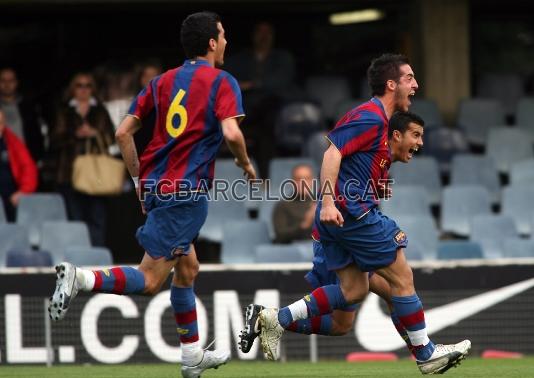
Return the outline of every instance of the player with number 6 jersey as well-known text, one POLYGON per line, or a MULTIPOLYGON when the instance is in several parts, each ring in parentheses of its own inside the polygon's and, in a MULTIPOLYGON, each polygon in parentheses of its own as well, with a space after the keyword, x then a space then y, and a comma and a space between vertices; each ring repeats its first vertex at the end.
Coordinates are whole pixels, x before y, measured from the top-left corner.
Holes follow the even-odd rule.
POLYGON ((116 137, 124 160, 140 197, 142 211, 148 215, 145 224, 138 229, 136 237, 146 252, 138 268, 122 267, 92 271, 79 268, 65 261, 56 266, 57 273, 56 288, 50 300, 49 315, 55 321, 62 320, 79 290, 103 293, 156 295, 159 291, 173 270, 170 296, 178 335, 181 345, 181 376, 188 378, 198 378, 204 370, 220 366, 230 360, 230 350, 203 350, 198 330, 195 296, 193 286, 200 267, 193 244, 207 216, 207 197, 198 193, 210 188, 214 173, 214 161, 218 148, 224 139, 247 178, 255 179, 256 174, 247 154, 243 135, 238 124, 244 115, 239 88, 235 78, 214 66, 223 64, 226 44, 225 33, 219 16, 210 12, 200 12, 188 16, 181 25, 180 37, 187 59, 182 66, 168 71, 152 80, 134 100, 129 112, 117 130, 116 137), (151 141, 139 159, 133 137, 140 127, 154 126, 151 141))

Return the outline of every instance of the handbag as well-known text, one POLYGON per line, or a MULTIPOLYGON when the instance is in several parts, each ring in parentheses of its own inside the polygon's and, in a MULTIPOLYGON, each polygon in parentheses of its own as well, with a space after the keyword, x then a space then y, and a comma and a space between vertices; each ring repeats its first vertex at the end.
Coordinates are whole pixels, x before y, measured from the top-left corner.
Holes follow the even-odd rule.
POLYGON ((90 140, 87 138, 85 154, 78 155, 73 162, 72 183, 74 189, 83 193, 91 195, 116 195, 121 193, 123 188, 125 173, 125 166, 123 162, 109 155, 106 150, 104 143, 100 134, 97 134, 96 139, 98 148, 98 152, 94 153, 90 147, 90 140))

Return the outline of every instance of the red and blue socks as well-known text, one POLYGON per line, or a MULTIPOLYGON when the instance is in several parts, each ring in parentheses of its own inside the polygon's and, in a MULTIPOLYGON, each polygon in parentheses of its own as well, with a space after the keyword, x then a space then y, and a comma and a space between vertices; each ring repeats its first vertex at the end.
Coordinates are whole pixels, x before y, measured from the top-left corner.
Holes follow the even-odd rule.
POLYGON ((311 293, 300 300, 286 307, 280 309, 278 315, 278 319, 281 326, 285 329, 289 327, 291 323, 298 320, 311 318, 323 315, 329 314, 336 309, 342 309, 348 306, 339 285, 328 285, 316 289, 311 293))
POLYGON ((407 346, 411 353, 415 356, 414 351, 414 349, 411 343, 410 339, 406 330, 400 321, 398 317, 395 312, 391 312, 390 316, 393 323, 398 333, 405 342, 407 346))
POLYGON ((413 348, 412 352, 415 356, 417 360, 424 361, 429 359, 434 351, 435 347, 428 337, 426 327, 424 313, 421 301, 416 294, 409 296, 401 296, 403 297, 392 296, 392 302, 395 313, 400 323, 405 329, 411 344, 413 348))
POLYGON ((171 302, 174 312, 177 328, 182 350, 182 365, 193 366, 200 364, 203 357, 203 352, 200 346, 198 330, 195 295, 192 287, 182 288, 171 285, 171 302))
POLYGON ((131 267, 115 267, 113 268, 93 271, 76 268, 77 281, 81 290, 105 293, 121 294, 142 294, 145 287, 145 281, 144 274, 138 270, 131 267))
POLYGON ((326 315, 313 317, 314 318, 302 319, 298 320, 291 323, 286 329, 286 330, 297 333, 309 335, 312 334, 327 335, 327 336, 331 335, 332 325, 332 317, 331 313, 326 315))

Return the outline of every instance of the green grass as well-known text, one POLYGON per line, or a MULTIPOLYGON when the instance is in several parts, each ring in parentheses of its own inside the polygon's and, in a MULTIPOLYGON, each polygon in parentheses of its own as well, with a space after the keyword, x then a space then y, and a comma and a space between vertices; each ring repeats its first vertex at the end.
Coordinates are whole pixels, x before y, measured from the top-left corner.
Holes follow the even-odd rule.
MULTIPOLYGON (((365 362, 361 363, 329 362, 321 362, 317 364, 302 362, 279 363, 259 362, 232 362, 216 370, 209 370, 203 374, 203 378, 216 377, 220 378, 271 377, 303 377, 307 378, 320 377, 377 377, 421 377, 414 362, 409 360, 402 360, 391 362, 365 362)), ((155 364, 151 365, 90 365, 60 366, 49 368, 37 366, 0 366, 0 377, 20 378, 18 377, 55 378, 125 378, 180 377, 178 366, 170 364, 155 364)), ((458 368, 449 370, 446 375, 452 377, 530 377, 534 375, 534 357, 514 360, 485 360, 477 358, 469 358, 461 364, 458 368)))

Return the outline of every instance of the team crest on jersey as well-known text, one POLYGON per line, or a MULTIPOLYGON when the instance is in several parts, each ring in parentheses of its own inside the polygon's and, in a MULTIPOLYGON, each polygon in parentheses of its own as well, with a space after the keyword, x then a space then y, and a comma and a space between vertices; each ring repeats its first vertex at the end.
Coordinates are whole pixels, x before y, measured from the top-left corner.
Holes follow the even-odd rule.
POLYGON ((401 230, 394 236, 394 240, 396 244, 400 245, 405 243, 407 239, 407 238, 406 234, 402 231, 401 230))
POLYGON ((184 335, 188 333, 190 331, 187 329, 177 327, 177 333, 180 335, 184 335))

